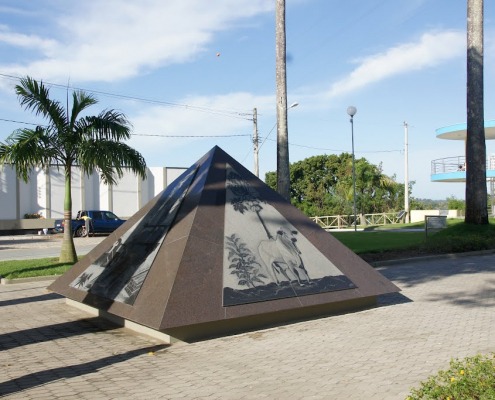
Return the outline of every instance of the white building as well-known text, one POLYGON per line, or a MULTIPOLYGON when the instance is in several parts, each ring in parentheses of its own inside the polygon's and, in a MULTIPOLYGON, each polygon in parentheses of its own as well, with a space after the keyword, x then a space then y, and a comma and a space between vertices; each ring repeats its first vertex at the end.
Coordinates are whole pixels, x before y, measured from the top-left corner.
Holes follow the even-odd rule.
MULTIPOLYGON (((25 229, 39 229, 43 227, 53 227, 53 219, 63 219, 65 181, 63 169, 52 167, 47 171, 39 169, 33 170, 27 183, 16 177, 14 167, 8 165, 0 166, 0 230, 25 229), (26 219, 26 214, 36 214, 41 213, 46 220, 26 219)), ((125 173, 116 185, 105 185, 95 171, 91 176, 82 175, 79 168, 74 167, 72 174, 72 208, 74 215, 80 209, 97 209, 113 211, 118 216, 125 219, 131 216, 150 200, 164 189, 187 168, 163 167, 153 167, 147 168, 147 178, 143 180, 130 171, 125 173)))

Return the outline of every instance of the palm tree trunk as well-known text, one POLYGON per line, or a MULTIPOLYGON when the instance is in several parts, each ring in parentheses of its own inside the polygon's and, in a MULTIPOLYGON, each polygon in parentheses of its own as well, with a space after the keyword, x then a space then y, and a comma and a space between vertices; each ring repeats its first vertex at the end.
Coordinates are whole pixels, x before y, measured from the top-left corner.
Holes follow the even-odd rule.
POLYGON ((71 186, 71 166, 69 162, 65 169, 65 185, 64 208, 64 232, 60 255, 59 262, 68 263, 73 263, 77 262, 77 256, 73 239, 71 222, 72 218, 72 209, 71 186))
POLYGON ((276 0, 276 83, 277 125, 277 192, 288 201, 290 201, 290 174, 289 157, 287 115, 287 94, 286 71, 286 41, 285 18, 285 0, 276 0))
POLYGON ((483 0, 468 0, 467 6, 467 129, 466 152, 466 207, 465 222, 479 225, 488 224, 486 174, 486 148, 484 127, 483 56, 483 0))

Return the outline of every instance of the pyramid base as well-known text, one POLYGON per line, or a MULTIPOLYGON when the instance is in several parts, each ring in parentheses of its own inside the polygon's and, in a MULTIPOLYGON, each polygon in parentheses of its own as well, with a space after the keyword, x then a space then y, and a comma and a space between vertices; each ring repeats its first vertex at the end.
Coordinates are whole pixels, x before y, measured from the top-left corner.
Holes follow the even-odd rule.
POLYGON ((109 321, 119 326, 121 326, 134 332, 145 335, 158 340, 165 344, 171 344, 178 341, 169 335, 164 333, 126 319, 96 308, 67 298, 66 300, 66 304, 90 314, 109 321))
POLYGON ((211 322, 166 329, 162 330, 177 340, 188 342, 193 342, 210 339, 222 336, 238 334, 261 329, 265 329, 296 322, 300 322, 311 319, 326 317, 343 313, 359 311, 371 308, 376 307, 377 303, 377 296, 371 296, 351 300, 320 305, 271 313, 261 314, 245 317, 211 322))

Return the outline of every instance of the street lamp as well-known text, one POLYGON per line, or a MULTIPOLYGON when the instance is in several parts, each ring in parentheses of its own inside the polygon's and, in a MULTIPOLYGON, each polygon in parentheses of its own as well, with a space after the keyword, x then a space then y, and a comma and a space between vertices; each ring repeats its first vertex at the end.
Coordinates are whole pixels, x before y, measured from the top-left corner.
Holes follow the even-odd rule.
POLYGON ((408 155, 408 123, 404 121, 405 141, 404 152, 405 150, 405 169, 404 198, 405 220, 406 223, 410 223, 410 216, 409 193, 409 178, 408 155))
POLYGON ((357 111, 356 107, 352 106, 347 107, 347 112, 350 117, 351 128, 352 148, 352 169, 353 191, 353 202, 354 224, 354 230, 357 231, 356 204, 356 187, 355 166, 354 143, 354 135, 353 122, 353 118, 357 111))

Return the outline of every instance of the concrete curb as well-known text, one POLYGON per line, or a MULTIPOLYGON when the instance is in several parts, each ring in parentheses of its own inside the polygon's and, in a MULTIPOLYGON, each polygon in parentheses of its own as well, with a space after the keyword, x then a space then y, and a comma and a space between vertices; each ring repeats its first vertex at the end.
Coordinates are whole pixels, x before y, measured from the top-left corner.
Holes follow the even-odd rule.
POLYGON ((42 276, 38 277, 18 278, 9 279, 7 278, 1 278, 0 280, 0 284, 3 285, 16 284, 34 282, 52 281, 58 278, 61 275, 56 275, 54 276, 42 276))
POLYGON ((400 259, 379 261, 370 263, 373 267, 377 267, 388 266, 398 264, 402 264, 421 261, 425 261, 439 259, 454 259, 471 256, 475 256, 495 253, 495 249, 490 249, 488 250, 483 250, 467 252, 457 253, 440 254, 436 255, 423 256, 400 259))

